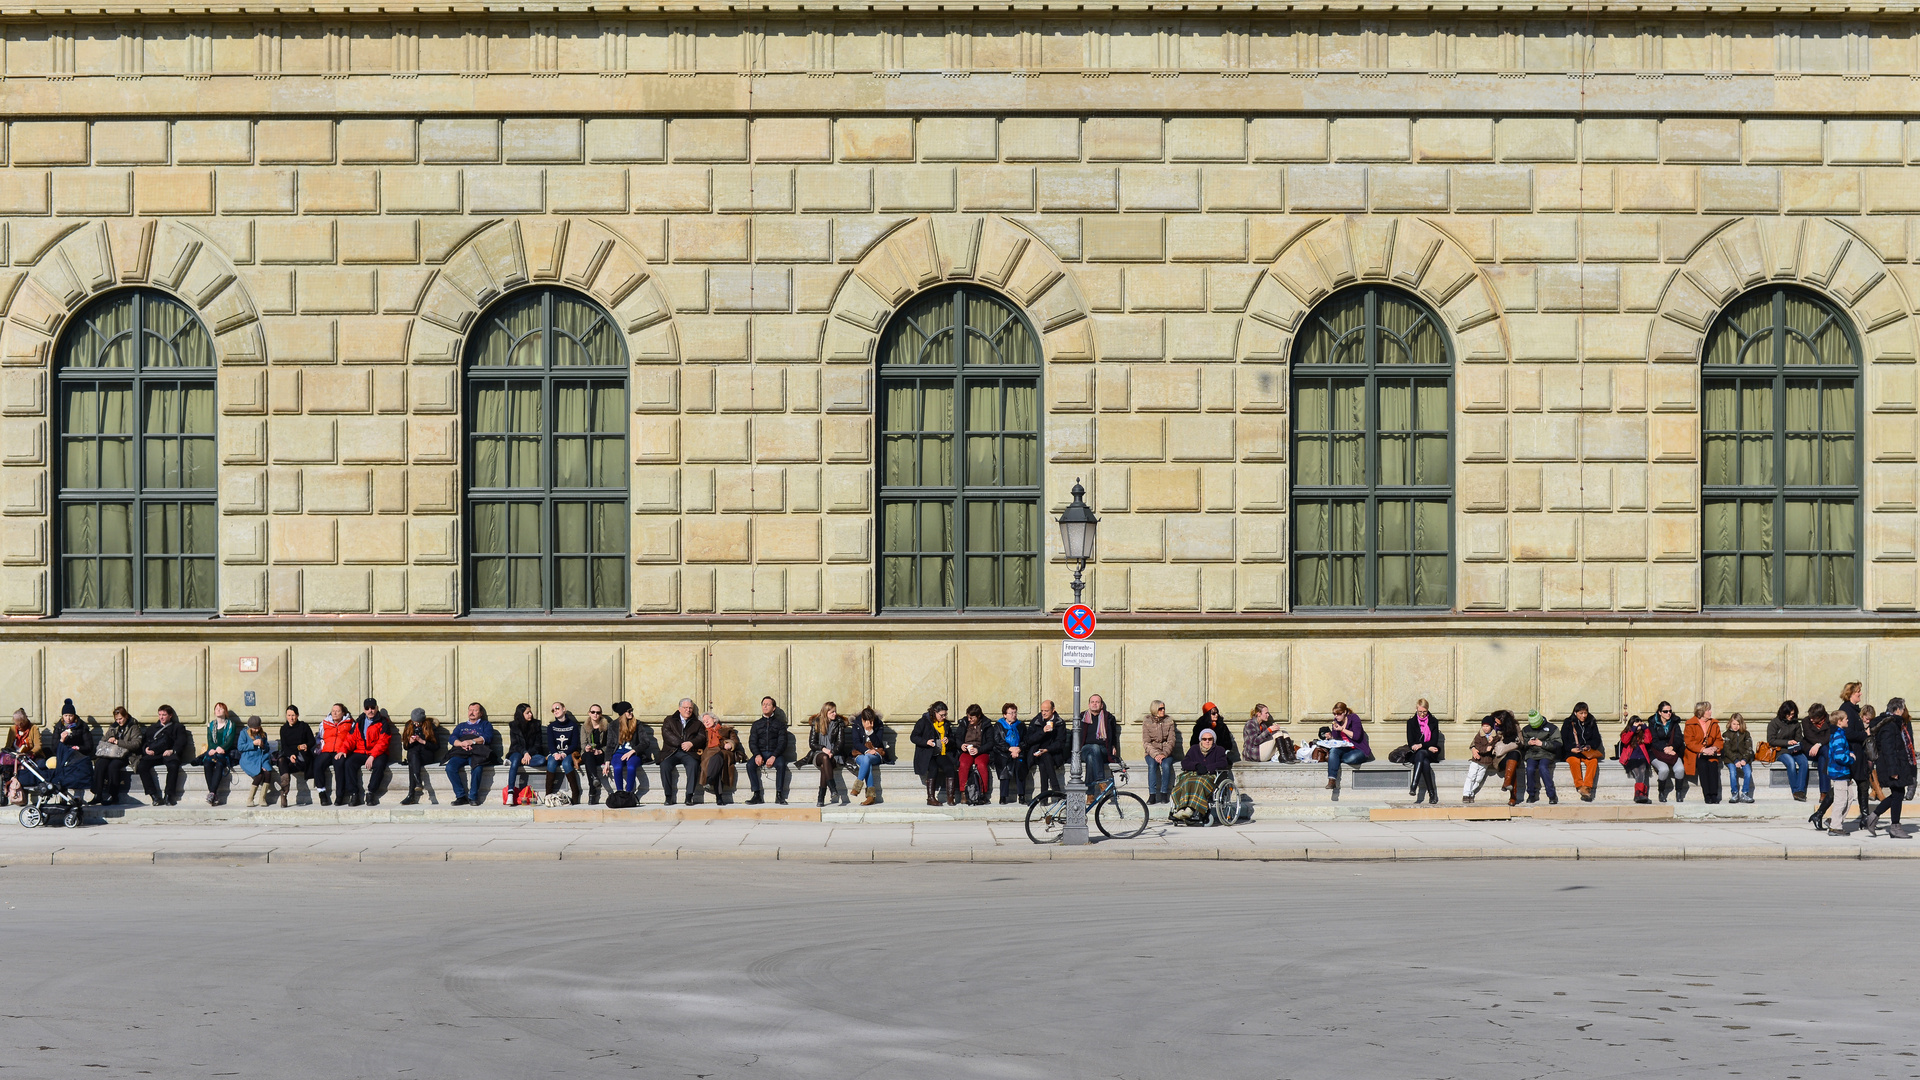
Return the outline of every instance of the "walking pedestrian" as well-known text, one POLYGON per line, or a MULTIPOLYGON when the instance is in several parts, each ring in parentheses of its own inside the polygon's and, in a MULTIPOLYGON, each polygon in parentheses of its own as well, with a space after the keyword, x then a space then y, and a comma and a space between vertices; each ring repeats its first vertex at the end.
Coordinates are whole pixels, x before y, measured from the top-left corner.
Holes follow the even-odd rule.
POLYGON ((1340 784, 1340 770, 1342 766, 1356 767, 1373 759, 1363 722, 1343 701, 1336 702, 1331 711, 1333 720, 1326 737, 1329 743, 1327 765, 1329 776, 1326 789, 1338 792, 1340 784))
POLYGON ((1596 796, 1600 761, 1605 757, 1605 745, 1597 720, 1591 715, 1587 703, 1583 701, 1576 703, 1572 712, 1561 727, 1562 751, 1569 769, 1572 782, 1580 799, 1585 802, 1593 802, 1596 796))
POLYGON ((1167 707, 1163 701, 1155 700, 1150 703, 1147 715, 1142 723, 1142 739, 1145 749, 1148 774, 1149 804, 1169 802, 1174 781, 1178 735, 1177 725, 1167 714, 1167 707))
POLYGON ((1697 702, 1692 716, 1686 723, 1684 733, 1685 773, 1701 786, 1703 799, 1710 804, 1717 804, 1721 802, 1720 765, 1723 755, 1723 737, 1709 702, 1697 702))
POLYGON ((697 771, 699 754, 704 745, 704 728, 695 715, 695 702, 690 698, 682 698, 675 711, 664 717, 659 737, 661 749, 658 758, 666 806, 675 804, 677 774, 684 769, 687 791, 687 805, 692 805, 699 784, 697 771))
MULTIPOLYGON (((171 705, 162 704, 158 707, 156 723, 146 731, 141 750, 141 759, 137 769, 146 797, 152 806, 177 806, 184 784, 183 772, 192 740, 171 705), (161 768, 165 769, 165 787, 160 786, 155 773, 161 768)), ((35 749, 37 753, 37 732, 35 732, 35 749)))
POLYGON ((259 717, 255 715, 250 717, 238 737, 238 768, 251 781, 247 806, 263 805, 272 806, 277 792, 277 787, 273 759, 276 747, 274 742, 269 738, 259 717))
POLYGON ((1425 800, 1438 804, 1433 763, 1444 759, 1444 737, 1437 720, 1431 715, 1428 700, 1422 698, 1417 701, 1414 714, 1407 722, 1408 761, 1411 767, 1409 794, 1414 795, 1416 806, 1425 800))
POLYGON ((300 712, 296 706, 289 705, 285 711, 283 722, 278 731, 276 769, 279 776, 278 802, 282 808, 290 806, 290 796, 296 783, 300 785, 305 802, 310 804, 313 800, 311 792, 307 790, 309 773, 315 756, 315 741, 310 725, 300 719, 300 712))
POLYGON ((861 710, 853 733, 856 771, 859 781, 855 789, 856 793, 864 787, 865 795, 861 805, 870 806, 883 802, 880 778, 880 767, 895 760, 895 735, 872 707, 866 707, 861 710))
POLYGON ((1824 705, 1817 702, 1808 707, 1804 724, 1810 772, 1816 778, 1821 797, 1808 820, 1818 829, 1824 830, 1826 815, 1833 802, 1833 780, 1826 766, 1830 758, 1830 742, 1834 725, 1824 705))
POLYGON ((1774 718, 1768 723, 1765 741, 1775 749, 1777 761, 1786 769, 1792 798, 1796 801, 1805 801, 1809 767, 1808 740, 1797 704, 1790 699, 1781 703, 1774 718))
MULTIPOLYGON (((909 736, 915 747, 915 771, 927 788, 927 805, 935 806, 957 804, 957 776, 958 746, 949 719, 947 703, 937 700, 922 714, 909 736)), ((824 803, 824 790, 820 799, 824 803)))
POLYGON ((485 767, 490 765, 496 733, 483 706, 476 701, 468 706, 466 719, 455 725, 448 737, 448 752, 445 768, 454 796, 453 807, 479 805, 482 794, 481 786, 485 767))
POLYGON ((401 805, 416 805, 424 794, 437 803, 437 798, 433 798, 430 776, 433 767, 439 760, 443 743, 442 732, 434 721, 427 716, 423 708, 416 707, 412 710, 401 740, 408 771, 408 794, 401 801, 401 805))
POLYGON ((761 770, 771 768, 775 774, 775 800, 778 805, 786 805, 791 781, 789 762, 792 756, 792 737, 787 716, 772 696, 764 696, 760 703, 761 715, 751 724, 748 740, 751 755, 749 777, 752 794, 747 804, 764 804, 764 783, 761 770))
POLYGON ((224 805, 226 795, 223 789, 238 761, 239 748, 238 743, 242 726, 236 718, 230 714, 224 702, 215 702, 213 715, 207 726, 207 740, 200 757, 206 789, 204 797, 209 806, 224 805))
POLYGON ((1496 769, 1500 758, 1498 722, 1490 713, 1481 720, 1478 734, 1472 740, 1465 781, 1462 791, 1462 803, 1472 804, 1490 772, 1496 769))
POLYGON ((1863 694, 1862 684, 1856 681, 1846 683, 1843 688, 1840 715, 1834 718, 1836 725, 1846 730, 1848 743, 1854 755, 1854 767, 1851 773, 1855 788, 1855 799, 1858 816, 1856 826, 1864 829, 1868 807, 1872 805, 1870 790, 1873 774, 1870 757, 1868 732, 1862 718, 1864 711, 1861 701, 1863 694))
MULTIPOLYGON (((129 782, 128 767, 138 763, 144 732, 124 706, 114 706, 112 720, 102 731, 96 746, 92 802, 96 805, 117 805, 123 801, 129 782)), ((65 707, 72 707, 69 699, 65 707)))
POLYGON ((1642 716, 1634 715, 1629 720, 1622 733, 1616 754, 1617 759, 1634 784, 1634 802, 1638 804, 1650 804, 1649 781, 1654 769, 1653 734, 1648 722, 1642 716))
POLYGON ((1827 738, 1825 771, 1832 782, 1832 793, 1823 793, 1822 808, 1830 807, 1827 828, 1829 836, 1843 837, 1848 833, 1848 812, 1852 807, 1856 789, 1855 779, 1859 754, 1849 736, 1843 713, 1840 721, 1830 725, 1827 738))
POLYGON ((852 734, 850 726, 839 714, 835 702, 824 702, 818 712, 809 719, 810 764, 817 768, 820 777, 815 806, 824 808, 831 793, 838 805, 847 805, 851 800, 838 789, 838 770, 852 761, 852 734))
POLYGON ((1554 780, 1554 770, 1559 757, 1561 738, 1558 728, 1547 720, 1545 716, 1536 709, 1529 712, 1526 725, 1521 732, 1522 751, 1526 776, 1527 804, 1536 803, 1543 786, 1550 805, 1557 805, 1558 800, 1554 780))
POLYGON ((1751 735, 1747 730, 1742 713, 1733 713, 1722 741, 1722 758, 1728 773, 1728 801, 1732 803, 1753 803, 1753 777, 1755 750, 1751 735))
POLYGON ((1897 839, 1909 839, 1912 833, 1901 822, 1901 813, 1908 789, 1916 780, 1916 749, 1907 705, 1903 697, 1889 699, 1885 709, 1876 719, 1870 733, 1877 751, 1876 769, 1886 794, 1868 816, 1869 833, 1876 829, 1882 814, 1889 816, 1888 836, 1897 839))

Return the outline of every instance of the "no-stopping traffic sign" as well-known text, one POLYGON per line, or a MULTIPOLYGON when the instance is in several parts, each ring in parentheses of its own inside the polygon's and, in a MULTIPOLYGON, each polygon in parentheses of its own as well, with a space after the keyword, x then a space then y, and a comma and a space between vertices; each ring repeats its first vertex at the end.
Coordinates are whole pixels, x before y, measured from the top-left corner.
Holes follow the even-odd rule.
POLYGON ((1092 636, 1096 627, 1095 613, 1087 606, 1080 603, 1067 608, 1063 616, 1063 628, 1068 637, 1078 641, 1092 636))

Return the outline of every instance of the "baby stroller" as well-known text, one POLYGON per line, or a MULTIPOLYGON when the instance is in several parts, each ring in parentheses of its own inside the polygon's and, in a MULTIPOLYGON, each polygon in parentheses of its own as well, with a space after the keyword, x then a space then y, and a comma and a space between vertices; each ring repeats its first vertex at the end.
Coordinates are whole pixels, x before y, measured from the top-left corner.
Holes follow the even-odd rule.
POLYGON ((81 825, 83 800, 81 793, 89 784, 91 779, 85 758, 75 753, 62 767, 49 771, 41 761, 25 755, 19 758, 15 779, 20 783, 26 802, 20 811, 19 820, 24 828, 33 828, 45 824, 72 828, 81 825))

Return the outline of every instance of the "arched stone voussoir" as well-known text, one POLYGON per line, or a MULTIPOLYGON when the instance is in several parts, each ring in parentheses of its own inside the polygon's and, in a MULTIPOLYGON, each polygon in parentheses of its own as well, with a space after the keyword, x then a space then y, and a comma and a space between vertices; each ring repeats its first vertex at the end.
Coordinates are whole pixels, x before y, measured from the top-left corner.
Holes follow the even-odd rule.
POLYGON ((880 333, 894 313, 913 296, 945 282, 970 281, 1001 291, 1024 309, 1040 333, 1044 355, 1050 360, 1092 360, 1094 351, 1087 304, 1067 268, 1040 238, 1001 216, 987 215, 936 215, 906 219, 869 248, 837 291, 823 341, 823 358, 829 361, 872 361, 880 333))
POLYGON ((1679 271, 1668 282, 1649 333, 1648 356, 1656 360, 1700 362, 1708 331, 1723 310, 1743 293, 1766 285, 1793 284, 1815 291, 1845 312, 1862 338, 1868 360, 1908 360, 1917 356, 1913 301, 1895 268, 1888 266, 1869 241, 1833 219, 1749 219, 1730 221, 1696 245, 1679 271))
POLYGON ((151 287, 173 295, 195 312, 211 333, 221 363, 258 363, 264 360, 256 308, 230 259, 209 236, 178 220, 146 218, 91 222, 70 231, 41 251, 12 295, 6 310, 7 334, 0 348, 8 364, 45 363, 68 320, 97 296, 125 287, 151 287))
POLYGON ((426 289, 420 309, 421 322, 409 340, 409 359, 425 362, 457 362, 464 339, 480 312, 507 294, 529 286, 553 284, 581 291, 611 312, 625 333, 630 358, 635 362, 678 361, 679 349, 670 302, 640 252, 614 228, 594 218, 571 216, 496 219, 462 238, 450 251, 426 289))
POLYGON ((1350 215, 1309 219, 1286 241, 1253 294, 1248 313, 1255 319, 1282 332, 1281 336, 1263 333, 1253 351, 1262 356, 1284 356, 1286 337, 1297 331, 1301 319, 1315 305, 1343 287, 1372 282, 1396 286, 1415 294, 1437 312, 1455 337, 1456 350, 1461 356, 1492 359, 1508 355, 1505 321, 1495 293, 1466 249, 1435 224, 1413 216, 1350 215))

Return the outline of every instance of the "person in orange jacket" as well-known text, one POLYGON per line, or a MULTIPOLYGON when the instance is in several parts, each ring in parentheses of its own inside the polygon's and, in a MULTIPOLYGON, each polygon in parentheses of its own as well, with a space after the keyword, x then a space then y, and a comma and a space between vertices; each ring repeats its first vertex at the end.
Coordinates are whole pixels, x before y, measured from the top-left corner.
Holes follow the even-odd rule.
POLYGON ((1709 702, 1701 701, 1696 704, 1693 717, 1686 722, 1684 733, 1684 761, 1686 774, 1697 782, 1707 803, 1714 804, 1721 802, 1720 778, 1723 748, 1723 737, 1709 702))
MULTIPOLYGON (((319 794, 321 805, 347 805, 352 789, 358 786, 358 767, 353 758, 359 751, 356 721, 350 717, 344 703, 335 703, 322 723, 321 744, 322 761, 319 778, 324 781, 330 773, 333 781, 331 795, 324 785, 319 794), (352 766, 352 780, 348 780, 350 763, 352 766)), ((359 800, 355 798, 352 804, 358 805, 359 800)))
POLYGON ((353 762, 354 797, 362 795, 359 767, 363 761, 369 766, 364 788, 365 805, 377 806, 390 772, 388 753, 392 738, 392 732, 386 711, 379 708, 376 700, 370 696, 364 702, 362 715, 356 722, 356 737, 359 743, 358 755, 353 762))

